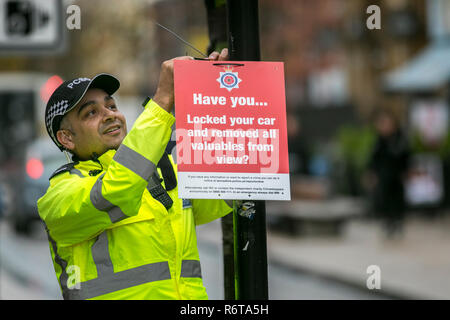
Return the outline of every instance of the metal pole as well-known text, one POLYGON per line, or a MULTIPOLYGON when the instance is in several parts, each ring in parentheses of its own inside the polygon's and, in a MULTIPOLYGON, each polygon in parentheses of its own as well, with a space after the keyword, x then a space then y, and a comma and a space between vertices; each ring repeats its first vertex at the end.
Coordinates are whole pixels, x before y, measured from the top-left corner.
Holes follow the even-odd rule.
MULTIPOLYGON (((207 12, 208 32, 210 43, 207 50, 208 55, 214 51, 220 52, 223 48, 227 47, 227 29, 226 2, 223 0, 205 0, 205 4, 207 12)), ((221 218, 222 242, 223 259, 224 297, 225 300, 235 300, 234 260, 234 248, 233 225, 233 216, 230 214, 221 218)))
MULTIPOLYGON (((235 297, 239 300, 268 299, 267 253, 265 201, 246 201, 242 203, 235 201, 233 214, 234 230, 235 274, 235 297), (254 210, 254 214, 250 214, 249 210, 254 210)), ((228 40, 228 46, 231 60, 238 61, 260 61, 260 56, 258 10, 258 0, 227 0, 228 40)))

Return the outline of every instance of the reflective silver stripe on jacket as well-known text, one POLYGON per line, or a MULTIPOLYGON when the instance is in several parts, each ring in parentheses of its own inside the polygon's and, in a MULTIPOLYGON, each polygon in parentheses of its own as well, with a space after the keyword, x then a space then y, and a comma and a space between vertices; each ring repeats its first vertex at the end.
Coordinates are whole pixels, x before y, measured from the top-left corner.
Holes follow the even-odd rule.
POLYGON ((81 170, 75 169, 77 168, 73 168, 68 172, 71 174, 75 174, 82 178, 84 178, 84 177, 80 171, 81 170))
MULTIPOLYGON (((170 270, 169 265, 167 261, 148 264, 119 272, 115 272, 110 258, 107 231, 105 231, 98 236, 96 241, 91 248, 92 256, 97 269, 97 278, 80 283, 80 289, 69 289, 67 285, 63 287, 64 299, 88 299, 120 290, 151 282, 171 279, 170 270)), ((183 260, 181 268, 181 277, 201 278, 200 262, 197 260, 183 260)))
POLYGON ((112 262, 110 257, 107 233, 104 231, 97 237, 96 242, 92 245, 91 250, 93 259, 96 266, 98 277, 105 275, 114 273, 112 262))
POLYGON ((90 192, 90 199, 95 208, 100 211, 105 211, 109 215, 111 222, 115 223, 129 216, 125 215, 119 207, 114 205, 103 197, 102 190, 102 180, 105 174, 104 172, 96 181, 90 192))
POLYGON ((97 269, 98 278, 93 279, 80 283, 80 289, 75 288, 71 289, 65 288, 67 294, 63 295, 69 299, 88 299, 120 290, 155 281, 171 279, 168 262, 163 262, 153 263, 118 272, 114 272, 112 263, 109 252, 108 243, 107 231, 105 231, 98 236, 96 241, 91 248, 93 259, 97 269))
POLYGON ((44 221, 45 231, 46 231, 49 242, 51 245, 53 250, 55 263, 59 265, 62 271, 58 280, 62 289, 64 299, 69 299, 69 297, 65 295, 68 290, 68 286, 67 284, 69 276, 66 271, 66 269, 68 265, 67 261, 63 259, 62 258, 58 253, 56 241, 50 236, 50 231, 44 221))
POLYGON ((183 260, 182 263, 181 268, 181 272, 180 276, 183 277, 202 278, 200 261, 196 260, 183 260))
POLYGON ((113 160, 119 163, 132 171, 141 177, 145 180, 148 181, 150 177, 156 170, 156 165, 154 164, 143 156, 125 145, 121 144, 114 156, 113 160))
POLYGON ((115 273, 108 274, 94 279, 83 282, 80 285, 80 289, 67 289, 67 294, 63 295, 69 299, 90 299, 102 295, 139 285, 151 282, 170 279, 170 270, 167 262, 159 262, 141 266, 115 273))

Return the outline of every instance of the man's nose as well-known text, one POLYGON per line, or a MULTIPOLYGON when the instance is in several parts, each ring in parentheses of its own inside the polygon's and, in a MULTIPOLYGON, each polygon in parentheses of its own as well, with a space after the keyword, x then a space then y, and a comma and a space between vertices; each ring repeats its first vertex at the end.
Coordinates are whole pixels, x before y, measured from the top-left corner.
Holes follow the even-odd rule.
POLYGON ((104 107, 103 110, 103 121, 107 122, 106 121, 115 119, 116 115, 114 111, 107 107, 104 107))

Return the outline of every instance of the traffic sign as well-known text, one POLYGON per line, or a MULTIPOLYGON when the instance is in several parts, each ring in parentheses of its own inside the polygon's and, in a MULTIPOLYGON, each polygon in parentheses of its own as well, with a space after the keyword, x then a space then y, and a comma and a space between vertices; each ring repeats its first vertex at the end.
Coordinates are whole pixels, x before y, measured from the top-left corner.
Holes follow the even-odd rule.
POLYGON ((213 61, 187 61, 175 60, 174 68, 175 98, 177 125, 176 129, 177 141, 177 159, 180 197, 186 198, 268 200, 290 200, 290 191, 285 102, 284 73, 284 66, 282 62, 264 62, 246 61, 217 63, 213 61))
POLYGON ((64 27, 62 1, 60 0, 0 0, 0 40, 0 52, 5 53, 35 53, 61 50, 63 46, 64 27))

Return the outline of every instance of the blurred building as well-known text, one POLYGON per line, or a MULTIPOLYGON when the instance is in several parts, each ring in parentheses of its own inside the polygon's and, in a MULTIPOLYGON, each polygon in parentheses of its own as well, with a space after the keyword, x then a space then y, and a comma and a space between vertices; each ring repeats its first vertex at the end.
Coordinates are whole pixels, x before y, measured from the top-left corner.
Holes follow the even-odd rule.
POLYGON ((344 48, 340 40, 340 26, 343 16, 342 6, 344 2, 335 0, 313 1, 306 1, 284 0, 280 1, 268 0, 260 0, 260 18, 262 55, 264 60, 281 60, 285 62, 285 70, 287 85, 287 99, 289 109, 296 108, 300 105, 336 105, 345 103, 347 98, 346 77, 342 69, 345 61, 344 48))
MULTIPOLYGON (((298 115, 302 135, 311 143, 309 174, 330 176, 337 173, 336 181, 348 180, 346 190, 355 195, 360 193, 361 186, 359 181, 373 140, 369 129, 362 126, 368 125, 374 111, 383 108, 391 109, 403 124, 408 124, 410 97, 388 89, 386 78, 388 73, 405 65, 426 48, 433 38, 430 30, 437 21, 445 24, 448 9, 445 1, 425 0, 369 0, 347 1, 342 0, 304 1, 285 0, 279 1, 261 0, 261 39, 263 59, 285 61, 288 111, 298 115), (380 8, 380 29, 369 29, 366 23, 372 14, 366 10, 373 4, 380 8), (341 168, 332 162, 337 155, 343 162, 341 168), (439 11, 442 17, 435 17, 439 11)), ((413 89, 408 82, 404 81, 403 86, 413 89)), ((410 78, 410 74, 403 74, 404 79, 410 78)))
POLYGON ((64 50, 37 55, 31 51, 15 53, 10 55, 4 53, 0 55, 0 72, 12 72, 25 71, 44 72, 48 74, 57 74, 66 79, 76 75, 91 76, 100 72, 106 72, 116 75, 121 81, 121 95, 150 94, 159 77, 159 71, 161 62, 178 55, 193 54, 190 50, 172 35, 154 24, 155 21, 167 26, 205 51, 207 45, 206 10, 202 1, 193 1, 188 3, 183 1, 127 0, 114 2, 103 0, 92 1, 86 0, 67 0, 63 2, 61 16, 64 22, 63 28, 65 29, 66 8, 71 4, 75 4, 81 8, 81 30, 64 30, 67 43, 64 50))
POLYGON ((364 115, 368 116, 372 110, 383 106, 392 108, 400 117, 405 108, 404 101, 383 95, 382 78, 387 71, 397 67, 407 61, 426 45, 427 41, 426 32, 426 1, 422 0, 405 1, 401 0, 393 1, 356 1, 346 2, 344 30, 346 47, 347 67, 349 73, 351 98, 364 115), (366 12, 366 8, 374 3, 381 8, 381 29, 369 30, 366 25, 366 20, 369 16, 366 12))
POLYGON ((388 103, 383 95, 380 81, 385 72, 398 66, 410 58, 426 45, 427 39, 424 26, 426 22, 425 0, 401 1, 374 1, 370 0, 348 1, 340 0, 306 1, 285 0, 279 1, 261 0, 261 30, 263 58, 267 60, 277 59, 285 61, 286 73, 288 108, 293 109, 308 107, 326 108, 351 105, 364 116, 368 115, 372 109, 383 103, 388 103), (381 10, 381 30, 369 30, 365 24, 369 16, 366 12, 369 5, 377 4, 381 10))
POLYGON ((450 12, 450 2, 442 0, 427 0, 426 5, 426 29, 427 45, 415 55, 396 68, 392 69, 384 76, 383 87, 385 91, 402 97, 406 100, 407 110, 406 114, 409 128, 412 147, 415 153, 407 183, 407 193, 409 202, 416 206, 428 208, 437 208, 450 205, 450 141, 449 118, 450 96, 449 86, 450 82, 450 26, 449 22, 450 12))

